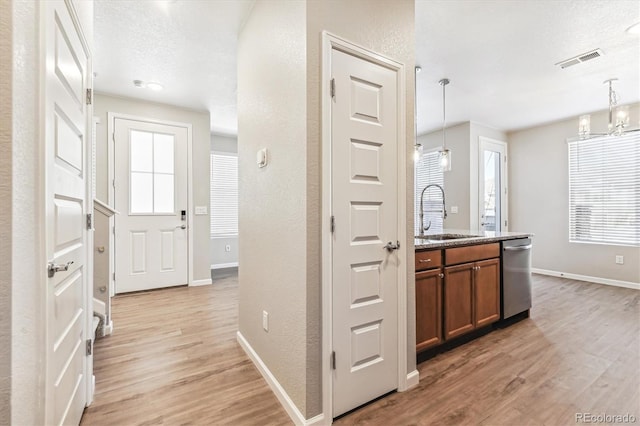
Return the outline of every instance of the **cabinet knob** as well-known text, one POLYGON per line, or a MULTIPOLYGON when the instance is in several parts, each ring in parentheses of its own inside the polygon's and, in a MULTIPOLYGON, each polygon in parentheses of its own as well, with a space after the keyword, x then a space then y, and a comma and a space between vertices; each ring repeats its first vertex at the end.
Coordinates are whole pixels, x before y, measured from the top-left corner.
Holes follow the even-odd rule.
POLYGON ((444 274, 442 273, 440 273, 439 272, 438 277, 442 279, 443 277, 444 279, 444 274))
POLYGON ((103 246, 101 246, 97 248, 97 250, 99 253, 103 253, 105 251, 105 247, 103 246))

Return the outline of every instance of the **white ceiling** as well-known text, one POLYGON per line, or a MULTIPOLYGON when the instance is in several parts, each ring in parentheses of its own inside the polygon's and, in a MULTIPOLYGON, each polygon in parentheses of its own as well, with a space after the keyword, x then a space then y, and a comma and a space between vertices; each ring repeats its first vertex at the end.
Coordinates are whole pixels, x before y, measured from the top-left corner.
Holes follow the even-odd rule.
MULTIPOLYGON (((622 104, 640 101, 640 38, 626 33, 625 29, 640 20, 640 2, 636 0, 606 0, 572 1, 544 0, 416 0, 416 63, 424 69, 418 76, 418 130, 421 134, 442 126, 442 89, 437 80, 447 76, 452 82, 447 87, 447 124, 472 121, 503 130, 513 130, 607 108, 607 89, 601 82, 612 77, 620 78, 615 87, 622 104), (596 48, 601 48, 605 56, 563 70, 553 64, 596 48)), ((253 0, 164 0, 129 1, 95 0, 95 87, 98 91, 210 111, 212 132, 232 135, 237 132, 236 86, 236 59, 237 35, 253 4, 253 0), (159 92, 135 88, 131 82, 135 79, 160 82, 166 88, 159 92)))

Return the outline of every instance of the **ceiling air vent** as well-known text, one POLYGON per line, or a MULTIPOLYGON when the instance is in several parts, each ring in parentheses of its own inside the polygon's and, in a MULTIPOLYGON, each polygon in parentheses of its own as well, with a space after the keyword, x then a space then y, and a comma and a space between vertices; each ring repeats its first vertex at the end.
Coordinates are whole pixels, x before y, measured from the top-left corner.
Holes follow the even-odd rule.
POLYGON ((595 49, 595 50, 584 53, 577 56, 560 62, 555 64, 559 66, 564 69, 577 64, 603 56, 603 53, 601 49, 595 49))

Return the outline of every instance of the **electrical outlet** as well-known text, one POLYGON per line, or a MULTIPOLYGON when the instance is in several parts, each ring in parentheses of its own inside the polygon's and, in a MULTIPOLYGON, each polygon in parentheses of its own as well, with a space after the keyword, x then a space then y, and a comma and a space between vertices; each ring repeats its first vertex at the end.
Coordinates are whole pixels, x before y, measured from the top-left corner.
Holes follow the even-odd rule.
POLYGON ((452 206, 451 209, 451 213, 453 214, 457 214, 458 212, 458 206, 452 206))
POLYGON ((268 332, 268 313, 267 311, 263 311, 263 315, 262 324, 264 331, 268 332))
POLYGON ((231 247, 228 243, 226 246, 225 244, 225 252, 229 252, 231 251, 231 247))
POLYGON ((620 265, 624 264, 624 256, 622 255, 616 255, 615 258, 615 263, 620 265))

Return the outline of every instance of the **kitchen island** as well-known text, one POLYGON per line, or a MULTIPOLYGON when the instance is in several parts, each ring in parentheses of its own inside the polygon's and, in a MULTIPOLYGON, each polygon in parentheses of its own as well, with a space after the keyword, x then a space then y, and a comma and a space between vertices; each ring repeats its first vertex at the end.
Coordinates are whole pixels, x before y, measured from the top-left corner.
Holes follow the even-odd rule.
MULTIPOLYGON (((526 241, 529 246, 521 246, 527 249, 531 248, 531 233, 446 230, 442 233, 426 235, 415 239, 416 300, 416 352, 423 358, 447 349, 491 331, 496 323, 505 320, 503 302, 504 294, 503 277, 503 249, 509 240, 526 241)), ((518 277, 516 281, 529 281, 530 273, 527 267, 526 272, 518 277)), ((518 317, 528 316, 528 305, 523 308, 518 317)), ((527 288, 528 293, 530 301, 530 289, 527 288)))

